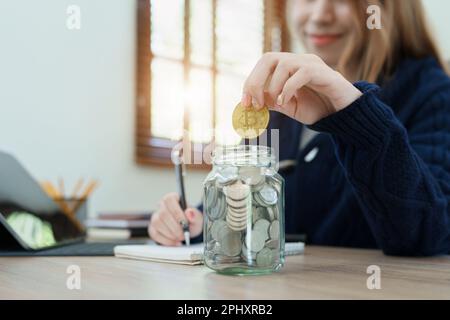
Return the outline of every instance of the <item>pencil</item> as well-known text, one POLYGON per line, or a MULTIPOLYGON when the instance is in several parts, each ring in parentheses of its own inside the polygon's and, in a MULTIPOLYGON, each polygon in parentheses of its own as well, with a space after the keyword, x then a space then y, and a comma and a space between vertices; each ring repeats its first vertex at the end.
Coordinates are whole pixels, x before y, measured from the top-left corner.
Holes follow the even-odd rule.
POLYGON ((73 214, 76 215, 76 213, 81 206, 92 193, 95 188, 97 187, 98 183, 98 182, 94 180, 89 183, 80 197, 77 197, 75 204, 73 208, 73 214))
POLYGON ((73 190, 71 198, 74 199, 76 199, 77 195, 79 192, 83 184, 84 180, 83 178, 80 178, 75 185, 73 190))
POLYGON ((56 189, 50 181, 48 181, 46 182, 48 193, 49 191, 49 195, 54 198, 61 198, 61 196, 57 188, 56 189))
POLYGON ((90 182, 85 189, 85 190, 80 198, 81 199, 86 199, 92 192, 96 187, 98 183, 96 183, 98 182, 94 180, 90 182))

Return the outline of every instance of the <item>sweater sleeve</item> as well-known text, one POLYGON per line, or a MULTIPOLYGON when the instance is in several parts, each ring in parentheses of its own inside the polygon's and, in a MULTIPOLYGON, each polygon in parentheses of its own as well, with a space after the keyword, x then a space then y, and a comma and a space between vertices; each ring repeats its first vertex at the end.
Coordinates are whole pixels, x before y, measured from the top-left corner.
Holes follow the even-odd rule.
POLYGON ((344 169, 347 178, 352 186, 365 216, 379 245, 387 255, 425 256, 450 253, 450 109, 448 96, 438 95, 421 107, 421 114, 417 115, 407 131, 394 114, 391 108, 382 102, 377 93, 378 86, 364 82, 359 82, 354 85, 363 92, 363 96, 346 108, 310 126, 313 130, 331 134, 335 146, 337 158, 344 169))

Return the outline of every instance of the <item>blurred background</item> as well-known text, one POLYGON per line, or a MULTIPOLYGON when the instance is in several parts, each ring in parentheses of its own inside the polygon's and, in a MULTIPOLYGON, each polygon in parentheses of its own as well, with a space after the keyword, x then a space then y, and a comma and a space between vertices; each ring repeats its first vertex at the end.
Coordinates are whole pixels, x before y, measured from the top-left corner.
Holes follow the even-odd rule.
MULTIPOLYGON (((99 186, 90 199, 90 215, 100 211, 146 210, 155 208, 159 199, 166 193, 175 190, 175 177, 168 158, 171 147, 188 130, 190 140, 199 144, 208 143, 214 134, 219 143, 239 143, 231 127, 231 112, 238 101, 243 81, 263 51, 302 51, 295 38, 289 35, 284 17, 284 1, 274 0, 38 0, 0 0, 0 7, 0 149, 16 156, 37 180, 56 180, 63 176, 66 187, 71 188, 81 176, 99 180, 99 186), (70 6, 79 7, 80 29, 71 29, 67 25, 77 12, 67 11, 70 6)), ((450 18, 450 2, 439 0, 423 0, 445 57, 450 59, 450 18)), ((201 185, 208 168, 193 168, 187 173, 186 184, 188 202, 195 204, 201 199, 201 185)))

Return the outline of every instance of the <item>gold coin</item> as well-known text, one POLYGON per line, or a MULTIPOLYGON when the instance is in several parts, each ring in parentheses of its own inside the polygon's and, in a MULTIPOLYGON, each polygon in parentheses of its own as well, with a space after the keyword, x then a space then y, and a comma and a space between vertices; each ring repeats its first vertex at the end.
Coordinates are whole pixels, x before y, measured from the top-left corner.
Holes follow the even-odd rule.
POLYGON ((269 121, 269 112, 267 107, 258 110, 253 107, 247 108, 243 107, 240 103, 236 106, 232 116, 232 121, 234 130, 238 133, 238 135, 245 139, 252 139, 256 138, 262 134, 266 129, 268 125, 269 121))

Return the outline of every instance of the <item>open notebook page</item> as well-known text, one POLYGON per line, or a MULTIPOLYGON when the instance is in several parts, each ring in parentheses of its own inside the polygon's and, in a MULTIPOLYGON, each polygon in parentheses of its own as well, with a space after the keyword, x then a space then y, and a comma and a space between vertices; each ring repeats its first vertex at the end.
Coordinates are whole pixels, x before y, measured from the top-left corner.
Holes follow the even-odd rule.
POLYGON ((202 264, 202 256, 204 245, 202 243, 189 246, 173 247, 167 247, 156 245, 130 245, 116 246, 114 250, 115 257, 159 262, 173 263, 178 264, 193 265, 202 264))

